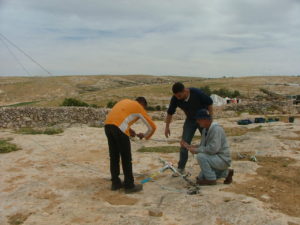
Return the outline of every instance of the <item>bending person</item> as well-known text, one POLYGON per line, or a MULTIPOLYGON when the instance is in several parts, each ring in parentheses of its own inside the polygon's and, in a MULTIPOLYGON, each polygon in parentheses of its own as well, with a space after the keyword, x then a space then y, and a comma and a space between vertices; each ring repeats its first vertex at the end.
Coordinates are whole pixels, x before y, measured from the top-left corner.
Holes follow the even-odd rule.
POLYGON ((129 136, 137 136, 141 139, 143 138, 148 139, 152 136, 156 129, 156 126, 146 112, 147 102, 144 97, 138 97, 135 101, 127 99, 122 100, 115 105, 109 113, 105 122, 105 132, 107 137, 109 148, 110 162, 111 182, 112 180, 111 190, 117 190, 123 187, 125 188, 125 193, 137 192, 142 190, 142 184, 134 184, 134 179, 132 169, 132 165, 131 146, 129 136), (148 129, 146 133, 141 133, 137 134, 129 127, 138 120, 142 120, 148 129), (119 177, 120 173, 120 168, 119 164, 120 160, 120 156, 122 160, 122 165, 124 176, 124 183, 123 185, 119 177))

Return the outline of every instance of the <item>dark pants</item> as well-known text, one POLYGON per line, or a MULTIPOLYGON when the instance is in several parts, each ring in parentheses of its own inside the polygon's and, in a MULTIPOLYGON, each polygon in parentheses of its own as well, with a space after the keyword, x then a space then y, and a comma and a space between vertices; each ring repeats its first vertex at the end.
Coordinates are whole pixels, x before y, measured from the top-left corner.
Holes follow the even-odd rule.
MULTIPOLYGON (((197 124, 196 120, 186 119, 184 124, 183 129, 182 140, 183 140, 189 144, 190 144, 194 136, 197 129, 201 132, 200 133, 202 132, 202 128, 197 124)), ((178 168, 180 169, 184 169, 188 159, 188 150, 184 149, 186 148, 181 147, 180 150, 180 158, 178 164, 178 168)))
POLYGON ((124 176, 124 188, 130 188, 134 187, 134 179, 132 169, 132 165, 131 146, 130 142, 129 137, 120 130, 117 126, 113 125, 105 125, 105 132, 108 140, 110 160, 110 164, 111 180, 113 184, 117 184, 121 182, 119 177, 120 173, 120 157, 121 157, 124 176))

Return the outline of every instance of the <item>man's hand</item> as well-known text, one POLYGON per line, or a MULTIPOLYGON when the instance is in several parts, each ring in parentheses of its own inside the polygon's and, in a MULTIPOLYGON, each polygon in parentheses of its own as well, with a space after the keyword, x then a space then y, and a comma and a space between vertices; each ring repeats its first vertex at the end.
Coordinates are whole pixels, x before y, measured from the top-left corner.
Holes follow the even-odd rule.
POLYGON ((187 149, 189 146, 189 144, 183 140, 182 141, 181 139, 180 146, 187 149))
POLYGON ((129 133, 131 137, 135 137, 136 136, 136 132, 132 129, 129 129, 129 133))
POLYGON ((135 135, 141 139, 143 139, 145 137, 143 133, 138 133, 140 134, 135 135))
POLYGON ((193 154, 197 154, 196 149, 197 151, 197 147, 190 145, 186 142, 183 140, 180 142, 181 147, 184 147, 185 148, 193 154))
POLYGON ((165 135, 167 139, 171 134, 170 131, 170 129, 167 125, 165 128, 165 135))

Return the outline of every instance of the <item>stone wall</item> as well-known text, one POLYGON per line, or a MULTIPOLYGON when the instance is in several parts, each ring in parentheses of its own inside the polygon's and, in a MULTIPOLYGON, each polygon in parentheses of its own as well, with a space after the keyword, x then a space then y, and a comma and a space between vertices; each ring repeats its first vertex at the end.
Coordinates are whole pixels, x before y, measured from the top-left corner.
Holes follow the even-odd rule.
POLYGON ((75 123, 85 124, 92 125, 101 125, 105 119, 107 113, 107 109, 102 109, 82 107, 47 107, 4 107, 0 109, 0 128, 12 128, 31 127, 35 127, 52 126, 57 124, 66 123, 70 124, 75 123))

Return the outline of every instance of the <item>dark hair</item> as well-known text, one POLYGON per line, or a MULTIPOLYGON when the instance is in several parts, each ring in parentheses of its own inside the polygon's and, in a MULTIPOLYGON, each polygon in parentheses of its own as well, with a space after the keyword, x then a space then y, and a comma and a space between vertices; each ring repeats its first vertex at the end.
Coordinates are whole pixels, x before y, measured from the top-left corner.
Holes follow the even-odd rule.
POLYGON ((147 103, 147 99, 146 101, 145 97, 138 97, 137 96, 136 101, 146 106, 146 108, 148 104, 147 103))
POLYGON ((176 82, 172 87, 172 90, 174 94, 176 94, 180 92, 184 91, 185 86, 180 82, 176 82))

